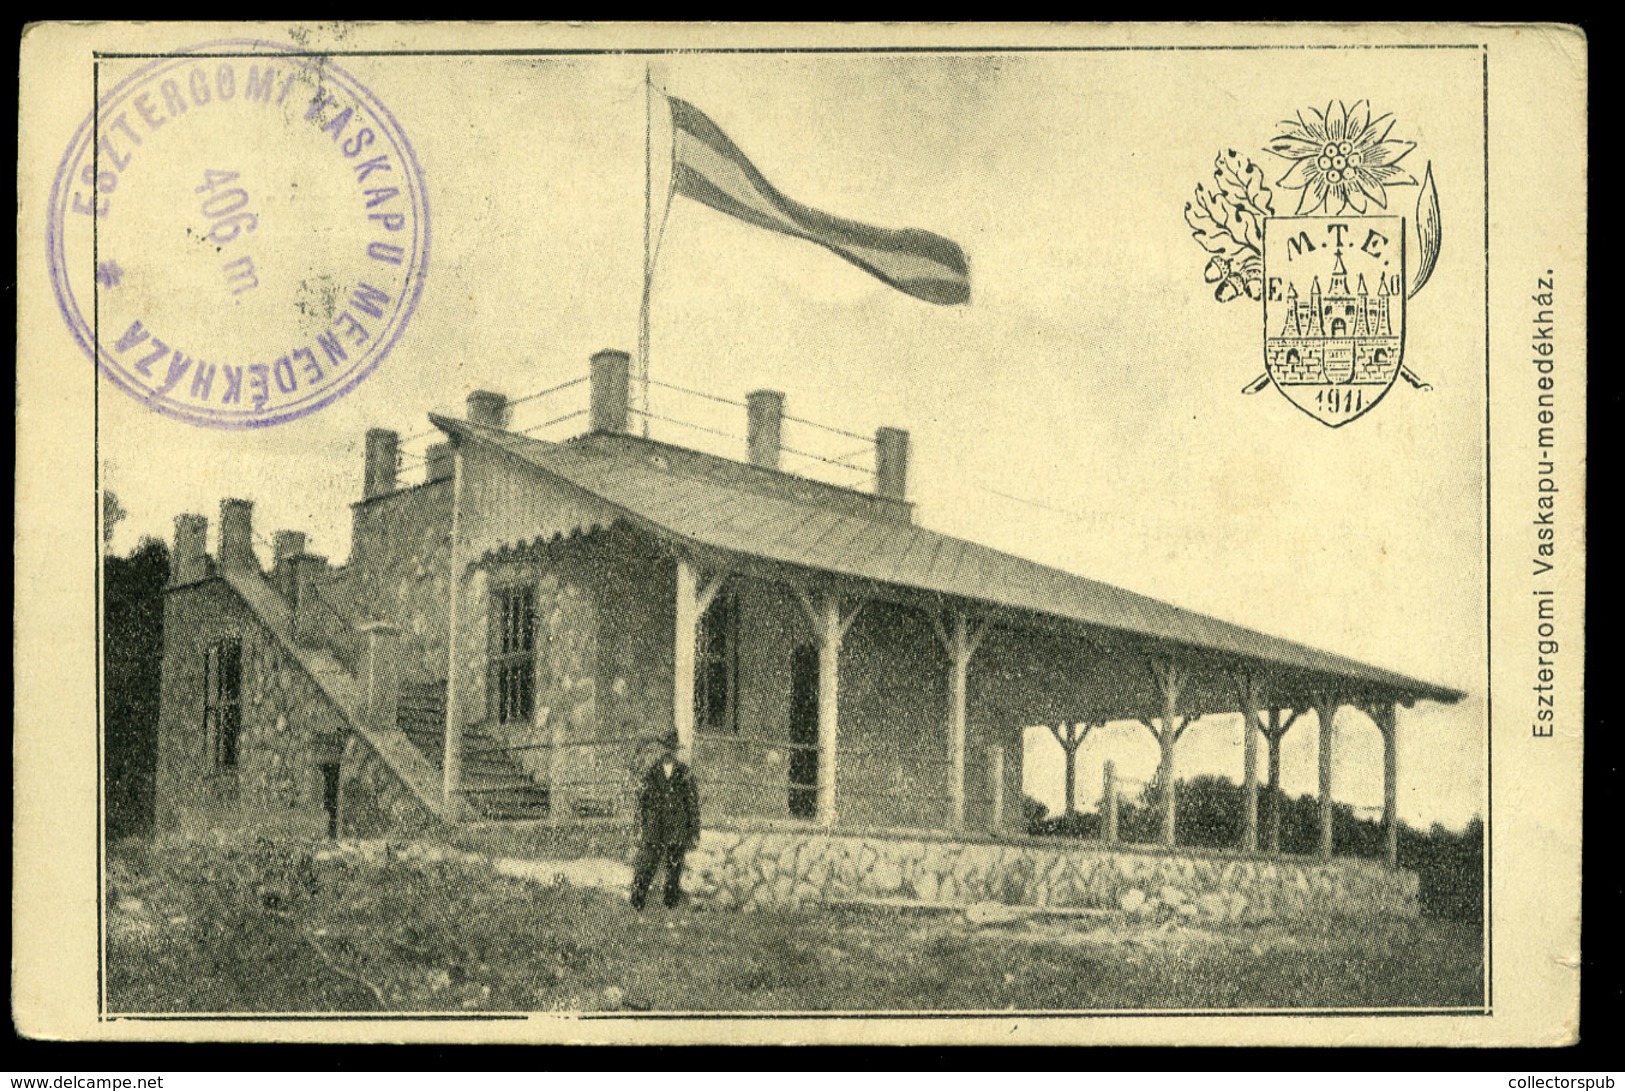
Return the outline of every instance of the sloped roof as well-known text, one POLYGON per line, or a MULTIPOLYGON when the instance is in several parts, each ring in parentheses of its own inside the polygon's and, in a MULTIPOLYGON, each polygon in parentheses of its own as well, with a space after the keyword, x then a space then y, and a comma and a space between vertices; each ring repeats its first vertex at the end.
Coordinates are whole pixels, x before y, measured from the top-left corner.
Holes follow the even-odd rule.
POLYGON ((1458 702, 1464 693, 1291 641, 1287 641, 1145 596, 895 519, 870 517, 812 502, 783 490, 674 470, 659 453, 665 445, 618 436, 614 446, 587 439, 558 444, 450 418, 430 416, 435 425, 454 436, 470 437, 506 452, 605 501, 640 522, 687 541, 731 553, 1008 608, 1342 678, 1441 702, 1458 702))

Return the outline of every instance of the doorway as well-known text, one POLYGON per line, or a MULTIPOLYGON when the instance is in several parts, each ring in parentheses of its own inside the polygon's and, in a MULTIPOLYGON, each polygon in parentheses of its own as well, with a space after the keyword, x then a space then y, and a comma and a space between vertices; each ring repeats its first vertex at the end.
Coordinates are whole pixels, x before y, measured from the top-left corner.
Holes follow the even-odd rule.
POLYGON ((810 644, 796 646, 792 654, 789 720, 790 749, 788 810, 791 817, 811 819, 817 817, 818 753, 818 718, 819 658, 817 646, 810 644))

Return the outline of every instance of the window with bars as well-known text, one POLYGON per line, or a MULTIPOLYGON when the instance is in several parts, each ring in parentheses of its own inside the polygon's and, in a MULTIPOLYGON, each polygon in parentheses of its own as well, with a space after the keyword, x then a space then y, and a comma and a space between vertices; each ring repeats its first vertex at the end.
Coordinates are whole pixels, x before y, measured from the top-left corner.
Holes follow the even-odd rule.
POLYGON ((233 769, 238 765, 241 724, 241 675, 242 663, 241 642, 235 638, 211 644, 205 651, 204 672, 204 734, 216 768, 233 769))
POLYGON ((737 729, 738 598, 725 587, 714 598, 701 618, 696 663, 695 706, 695 722, 697 730, 729 732, 737 729))
POLYGON ((534 586, 526 584, 499 588, 493 591, 489 656, 491 683, 489 687, 490 715, 499 723, 529 723, 533 716, 534 698, 536 605, 534 586))

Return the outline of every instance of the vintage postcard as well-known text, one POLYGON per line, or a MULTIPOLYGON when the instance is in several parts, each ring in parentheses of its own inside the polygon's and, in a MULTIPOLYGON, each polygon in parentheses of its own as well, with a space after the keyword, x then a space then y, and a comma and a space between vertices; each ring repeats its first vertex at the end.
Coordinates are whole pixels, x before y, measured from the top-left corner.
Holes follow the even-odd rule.
POLYGON ((1561 25, 705 25, 35 24, 20 39, 13 1013, 25 1035, 93 1039, 585 1042, 1564 1044, 1578 1037, 1584 550, 1587 38, 1561 25))

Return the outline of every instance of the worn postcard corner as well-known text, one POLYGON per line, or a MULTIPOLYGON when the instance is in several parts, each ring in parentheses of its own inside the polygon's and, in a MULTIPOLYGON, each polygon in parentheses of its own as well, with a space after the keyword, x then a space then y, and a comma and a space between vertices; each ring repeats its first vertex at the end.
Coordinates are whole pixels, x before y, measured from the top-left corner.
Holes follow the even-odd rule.
POLYGON ((41 1039, 1559 1045, 1578 1036, 1585 468, 1587 39, 1552 24, 702 25, 36 24, 20 37, 13 1016, 41 1039))

